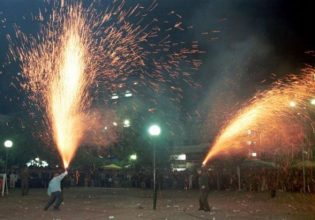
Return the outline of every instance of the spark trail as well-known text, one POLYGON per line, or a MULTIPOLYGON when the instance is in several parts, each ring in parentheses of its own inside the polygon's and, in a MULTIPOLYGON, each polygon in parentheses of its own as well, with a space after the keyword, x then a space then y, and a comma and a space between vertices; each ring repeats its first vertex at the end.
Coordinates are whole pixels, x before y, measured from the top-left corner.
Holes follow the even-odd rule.
POLYGON ((310 101, 315 94, 315 82, 313 78, 315 70, 310 67, 303 70, 299 76, 291 76, 281 81, 276 82, 273 87, 269 90, 258 94, 227 123, 216 138, 213 145, 204 160, 202 165, 206 165, 209 160, 221 155, 230 155, 246 153, 249 149, 254 148, 258 152, 273 153, 277 151, 285 152, 298 150, 298 145, 302 143, 306 134, 306 130, 310 128, 311 121, 309 113, 314 110, 310 105, 310 101), (250 146, 246 143, 253 137, 249 137, 247 133, 250 130, 256 132, 256 146, 250 146))
POLYGON ((80 24, 72 24, 71 29, 65 33, 65 39, 62 53, 58 72, 53 80, 48 96, 49 111, 53 132, 55 142, 61 155, 62 155, 64 166, 67 168, 83 135, 82 131, 83 123, 82 110, 85 108, 82 106, 88 102, 84 98, 87 88, 89 80, 85 78, 88 74, 84 74, 86 64, 84 58, 88 54, 80 36, 80 24))
POLYGON ((26 82, 22 86, 29 92, 31 101, 40 108, 44 109, 47 128, 52 133, 54 141, 62 158, 65 168, 68 166, 77 149, 84 132, 85 114, 90 103, 88 96, 88 89, 94 80, 96 68, 92 61, 91 51, 93 48, 93 41, 90 34, 90 29, 85 16, 84 11, 81 5, 71 5, 65 8, 62 7, 58 13, 54 11, 50 18, 49 24, 43 28, 41 34, 36 37, 28 37, 17 30, 17 34, 24 43, 16 51, 12 50, 12 54, 16 53, 17 58, 21 61, 21 65, 26 82))

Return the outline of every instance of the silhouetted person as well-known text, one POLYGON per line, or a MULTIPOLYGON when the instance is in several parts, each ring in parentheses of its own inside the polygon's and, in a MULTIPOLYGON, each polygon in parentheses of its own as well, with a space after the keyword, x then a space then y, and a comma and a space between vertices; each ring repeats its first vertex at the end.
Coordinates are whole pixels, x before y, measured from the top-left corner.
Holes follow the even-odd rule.
POLYGON ((207 212, 210 212, 210 208, 208 203, 209 185, 209 178, 207 174, 205 169, 203 168, 199 169, 198 168, 197 172, 199 176, 198 181, 200 194, 199 199, 199 210, 203 210, 207 212))
POLYGON ((48 190, 47 192, 50 197, 44 209, 46 211, 54 202, 54 210, 59 210, 59 207, 63 200, 62 194, 61 191, 61 183, 62 179, 69 173, 66 171, 65 172, 59 175, 59 173, 55 173, 53 178, 50 181, 48 186, 48 190))
POLYGON ((80 173, 77 169, 75 172, 75 182, 76 186, 79 186, 80 173))
POLYGON ((21 171, 20 175, 21 181, 21 186, 22 196, 23 196, 28 194, 29 186, 29 174, 28 167, 26 166, 24 166, 21 171))
POLYGON ((271 198, 277 197, 276 196, 277 182, 277 178, 275 173, 273 170, 269 177, 269 180, 268 187, 270 191, 270 194, 271 198))

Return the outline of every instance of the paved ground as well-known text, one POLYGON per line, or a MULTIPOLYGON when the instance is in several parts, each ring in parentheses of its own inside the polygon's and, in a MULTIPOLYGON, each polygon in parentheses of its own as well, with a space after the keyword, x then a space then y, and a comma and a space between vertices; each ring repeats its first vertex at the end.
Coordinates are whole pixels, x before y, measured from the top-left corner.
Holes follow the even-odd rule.
POLYGON ((208 219, 212 220, 239 219, 286 219, 307 220, 315 219, 315 195, 309 195, 285 193, 278 193, 277 198, 271 199, 267 193, 225 192, 212 192, 209 197, 209 203, 214 207, 214 211, 209 214, 198 210, 198 191, 178 191, 174 190, 160 191, 158 195, 157 211, 152 211, 152 194, 150 190, 132 189, 115 189, 93 188, 72 188, 64 190, 64 196, 65 200, 61 207, 60 211, 49 210, 45 212, 43 208, 48 198, 44 189, 31 189, 30 194, 22 198, 18 189, 7 196, 0 199, 0 219, 25 220, 49 219, 52 220, 70 220, 74 219, 83 220, 105 220, 109 219, 120 220, 139 220, 143 219, 148 220, 173 220, 208 219))

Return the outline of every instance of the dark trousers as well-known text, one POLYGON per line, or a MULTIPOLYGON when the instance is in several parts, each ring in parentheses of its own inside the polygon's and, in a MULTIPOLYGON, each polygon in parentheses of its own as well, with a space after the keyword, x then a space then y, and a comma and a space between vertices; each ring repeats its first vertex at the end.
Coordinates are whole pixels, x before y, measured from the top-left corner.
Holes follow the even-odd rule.
POLYGON ((57 192, 52 192, 50 197, 48 201, 46 207, 45 205, 45 210, 46 210, 54 203, 55 203, 54 205, 54 209, 58 209, 63 200, 62 197, 62 193, 59 191, 55 191, 57 192))
POLYGON ((272 199, 273 198, 276 196, 276 190, 275 189, 271 189, 270 194, 272 199))
POLYGON ((21 183, 22 196, 27 195, 28 194, 29 186, 28 180, 22 180, 21 183))
POLYGON ((209 190, 200 190, 199 205, 199 209, 202 210, 206 211, 210 211, 210 208, 208 202, 208 198, 209 190))

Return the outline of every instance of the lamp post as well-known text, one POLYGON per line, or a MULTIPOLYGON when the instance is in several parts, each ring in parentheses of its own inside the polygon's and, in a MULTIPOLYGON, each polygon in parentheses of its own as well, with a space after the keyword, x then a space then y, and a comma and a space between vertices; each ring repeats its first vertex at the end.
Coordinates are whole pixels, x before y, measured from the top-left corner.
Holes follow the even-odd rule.
MULTIPOLYGON (((302 161, 303 165, 302 169, 303 181, 303 191, 305 194, 306 190, 306 176, 304 175, 306 175, 305 171, 306 173, 305 168, 305 156, 304 154, 306 153, 305 148, 305 143, 303 143, 302 154, 302 161)), ((290 102, 290 107, 296 107, 296 103, 293 101, 290 102)), ((311 105, 314 105, 315 104, 315 100, 313 98, 310 102, 311 105)), ((292 150, 292 156, 293 154, 293 148, 292 150)), ((299 113, 298 114, 299 116, 299 113)), ((293 156, 292 157, 293 159, 293 156)))
POLYGON ((307 154, 306 150, 305 152, 305 147, 303 143, 302 157, 302 161, 303 165, 302 169, 303 177, 303 193, 306 193, 306 178, 305 163, 305 154, 307 154))
MULTIPOLYGON (((157 209, 156 208, 157 196, 156 177, 156 150, 155 143, 153 143, 153 210, 157 209)), ((160 135, 161 131, 160 127, 157 125, 151 125, 148 131, 151 137, 156 137, 160 135)))
POLYGON ((8 195, 8 189, 7 174, 7 169, 8 157, 9 147, 10 149, 13 145, 13 142, 10 140, 5 140, 4 142, 4 146, 6 149, 6 153, 5 168, 5 173, 3 181, 4 186, 3 184, 1 195, 4 196, 4 193, 6 187, 6 192, 8 195))
POLYGON ((7 170, 8 156, 9 149, 12 148, 13 144, 14 143, 10 140, 5 140, 4 145, 4 146, 6 149, 6 154, 5 169, 5 174, 7 174, 7 170))

